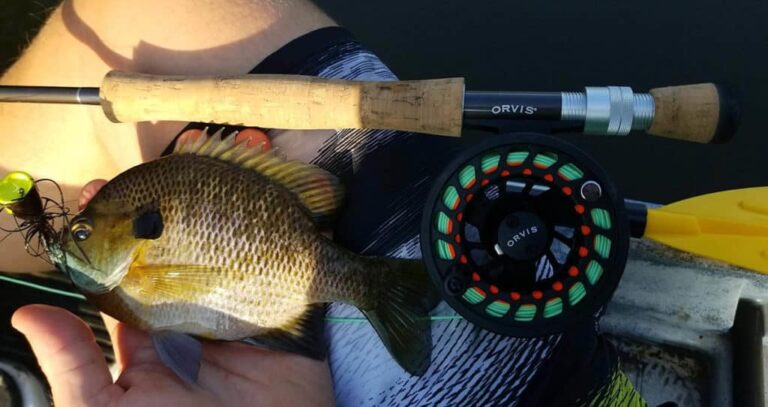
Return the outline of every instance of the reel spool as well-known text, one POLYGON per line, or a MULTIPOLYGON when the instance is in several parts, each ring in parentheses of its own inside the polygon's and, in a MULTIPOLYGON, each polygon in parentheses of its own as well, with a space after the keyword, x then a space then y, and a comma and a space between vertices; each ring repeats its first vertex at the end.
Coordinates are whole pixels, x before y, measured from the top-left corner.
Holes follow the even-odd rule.
POLYGON ((467 320, 493 332, 519 337, 541 336, 561 332, 571 325, 592 317, 611 297, 623 272, 629 244, 629 228, 623 200, 600 166, 576 147, 550 136, 528 133, 521 133, 498 137, 465 151, 450 164, 436 181, 428 197, 422 223, 421 243, 423 258, 430 275, 444 299, 467 320))

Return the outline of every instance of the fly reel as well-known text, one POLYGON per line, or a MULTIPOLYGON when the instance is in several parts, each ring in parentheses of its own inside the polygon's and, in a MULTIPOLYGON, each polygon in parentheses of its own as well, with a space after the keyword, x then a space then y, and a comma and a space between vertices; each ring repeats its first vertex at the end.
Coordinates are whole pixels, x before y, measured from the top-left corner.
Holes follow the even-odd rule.
POLYGON ((629 244, 629 229, 623 201, 605 173, 594 160, 573 146, 550 136, 526 133, 503 136, 476 146, 462 153, 447 167, 431 189, 422 222, 421 241, 423 258, 431 277, 446 301, 467 320, 494 332, 517 337, 539 336, 561 332, 571 325, 591 317, 610 299, 623 272, 629 244))

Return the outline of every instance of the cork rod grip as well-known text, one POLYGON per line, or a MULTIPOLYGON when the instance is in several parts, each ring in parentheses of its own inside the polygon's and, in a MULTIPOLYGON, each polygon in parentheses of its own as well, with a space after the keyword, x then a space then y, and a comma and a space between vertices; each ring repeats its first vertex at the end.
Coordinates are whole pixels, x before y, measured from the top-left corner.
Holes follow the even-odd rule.
POLYGON ((701 143, 721 143, 730 140, 734 134, 738 123, 739 115, 736 100, 721 87, 712 83, 692 84, 694 85, 675 86, 651 89, 650 93, 654 99, 655 111, 653 122, 647 132, 653 135, 701 143))
POLYGON ((112 71, 106 76, 100 91, 102 106, 108 118, 114 122, 133 122, 163 120, 192 121, 286 129, 375 128, 427 133, 448 136, 459 136, 461 131, 464 90, 464 78, 437 79, 433 80, 377 82, 334 80, 306 76, 284 75, 252 75, 220 77, 159 76, 112 71))

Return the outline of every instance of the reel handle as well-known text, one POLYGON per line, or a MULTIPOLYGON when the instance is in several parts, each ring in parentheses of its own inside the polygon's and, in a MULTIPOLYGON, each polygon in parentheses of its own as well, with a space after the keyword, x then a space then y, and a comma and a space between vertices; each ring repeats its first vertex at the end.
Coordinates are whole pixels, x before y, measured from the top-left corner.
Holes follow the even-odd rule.
POLYGON ((100 92, 101 104, 108 118, 114 122, 134 122, 156 120, 194 121, 256 126, 267 128, 312 129, 345 128, 382 128, 458 137, 461 133, 464 80, 460 78, 392 82, 350 81, 291 75, 252 75, 212 77, 162 76, 112 71, 105 76, 100 92))
POLYGON ((723 143, 731 139, 735 133, 739 118, 739 110, 736 100, 730 91, 719 85, 712 83, 702 83, 689 85, 654 88, 649 91, 655 102, 655 113, 651 126, 645 131, 651 135, 701 143, 723 143))

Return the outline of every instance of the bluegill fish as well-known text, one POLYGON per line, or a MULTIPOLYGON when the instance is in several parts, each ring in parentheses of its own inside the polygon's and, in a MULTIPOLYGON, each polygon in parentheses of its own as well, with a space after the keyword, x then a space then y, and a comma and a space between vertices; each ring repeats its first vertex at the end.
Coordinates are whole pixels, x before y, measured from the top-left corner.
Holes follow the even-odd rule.
MULTIPOLYGON (((322 305, 333 301, 351 304, 362 310, 396 360, 411 374, 421 374, 429 364, 431 341, 428 308, 429 279, 419 262, 362 256, 342 248, 324 236, 314 220, 331 215, 341 203, 342 187, 334 175, 309 164, 284 160, 273 154, 235 142, 235 137, 206 136, 180 140, 173 155, 133 167, 107 183, 69 225, 57 247, 51 248, 52 258, 82 292, 104 312, 127 324, 154 333, 160 357, 172 347, 190 343, 175 334, 187 334, 209 339, 234 340, 249 338, 266 346, 319 358, 325 357, 324 345, 316 338, 322 331, 322 305)), ((194 380, 194 372, 186 376, 194 380)))

